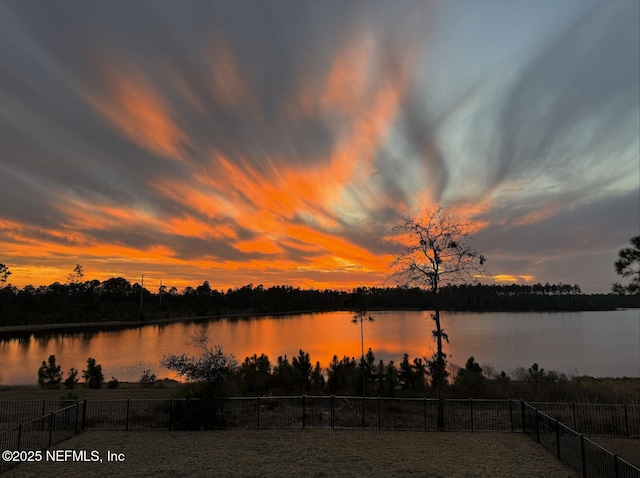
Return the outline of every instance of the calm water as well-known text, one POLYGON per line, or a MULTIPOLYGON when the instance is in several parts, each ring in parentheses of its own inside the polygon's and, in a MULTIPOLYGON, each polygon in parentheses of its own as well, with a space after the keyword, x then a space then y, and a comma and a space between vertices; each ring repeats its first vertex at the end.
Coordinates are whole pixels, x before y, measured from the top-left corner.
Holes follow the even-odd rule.
MULTIPOLYGON (((200 328, 206 330, 213 342, 222 345, 224 352, 234 354, 240 363, 247 356, 265 352, 274 363, 279 355, 295 356, 300 347, 325 369, 334 355, 360 357, 360 326, 350 322, 352 312, 334 312, 280 317, 266 317, 243 319, 227 319, 205 322, 147 326, 135 329, 84 334, 58 334, 45 338, 14 339, 0 342, 0 384, 36 383, 38 366, 54 353, 66 376, 70 368, 85 369, 87 357, 94 357, 102 366, 106 381, 115 376, 119 381, 137 381, 144 369, 150 369, 160 377, 173 376, 158 364, 164 353, 198 353, 187 345, 190 339, 200 328)), ((622 310, 613 312, 538 313, 443 313, 443 327, 449 335, 451 344, 446 347, 451 363, 463 366, 470 355, 483 365, 488 363, 498 370, 510 371, 520 366, 528 367, 535 362, 547 370, 602 376, 625 376, 640 377, 640 310, 622 310)), ((400 361, 405 351, 412 358, 433 354, 434 346, 431 336, 433 324, 427 311, 374 312, 375 321, 364 323, 365 349, 371 347, 378 359, 400 361)))

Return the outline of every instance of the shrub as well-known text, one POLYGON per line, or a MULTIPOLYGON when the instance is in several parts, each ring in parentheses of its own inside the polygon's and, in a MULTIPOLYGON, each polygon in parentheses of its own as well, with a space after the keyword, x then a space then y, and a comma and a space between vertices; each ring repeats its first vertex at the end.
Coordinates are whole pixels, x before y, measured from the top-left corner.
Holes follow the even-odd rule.
POLYGON ((235 358, 231 355, 225 355, 220 346, 210 347, 208 337, 204 331, 192 337, 192 344, 201 349, 202 353, 200 357, 190 356, 183 354, 164 355, 161 360, 161 365, 168 369, 176 372, 190 382, 199 382, 202 386, 200 395, 210 398, 227 395, 230 379, 235 371, 236 365, 235 358))
POLYGON ((156 378, 157 380, 156 374, 153 374, 150 369, 146 369, 142 374, 139 380, 139 382, 142 386, 146 387, 150 387, 154 385, 156 382, 156 378))
POLYGON ((467 361, 464 369, 459 370, 454 380, 454 386, 457 390, 460 396, 474 398, 482 397, 485 393, 485 379, 482 373, 482 369, 472 356, 467 361))
POLYGON ((78 370, 71 368, 69 372, 69 376, 64 380, 64 386, 68 389, 74 389, 75 385, 79 382, 78 375, 78 370))

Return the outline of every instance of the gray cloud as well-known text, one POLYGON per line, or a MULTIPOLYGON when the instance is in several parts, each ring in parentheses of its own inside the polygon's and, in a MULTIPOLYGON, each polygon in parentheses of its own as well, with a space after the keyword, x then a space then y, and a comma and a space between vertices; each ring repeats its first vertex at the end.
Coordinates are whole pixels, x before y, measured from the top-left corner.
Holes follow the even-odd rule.
MULTIPOLYGON (((499 130, 502 138, 493 166, 493 183, 497 184, 510 177, 521 177, 533 174, 541 174, 555 178, 560 181, 573 179, 586 168, 597 168, 603 157, 593 153, 615 154, 626 148, 637 134, 637 122, 640 76, 638 49, 640 42, 637 19, 639 15, 637 2, 605 2, 593 8, 557 38, 553 38, 544 49, 525 66, 508 92, 500 115, 499 130)), ((620 174, 628 173, 621 169, 620 174)))
MULTIPOLYGON (((321 171, 338 152, 356 165, 329 205, 313 198, 304 203, 308 210, 291 214, 271 211, 277 223, 304 226, 355 245, 377 256, 388 252, 383 239, 404 208, 416 206, 417 197, 431 197, 435 203, 464 191, 460 159, 442 148, 446 120, 466 112, 470 101, 486 94, 487 78, 470 77, 468 90, 452 93, 453 102, 440 101, 434 110, 423 80, 438 64, 429 64, 425 50, 433 47, 434 6, 427 2, 245 2, 63 2, 3 2, 0 7, 0 218, 31 227, 34 241, 69 244, 80 239, 70 234, 55 238, 50 231, 60 227, 85 234, 85 239, 143 249, 165 245, 184 261, 204 257, 239 262, 272 257, 260 251, 241 252, 234 241, 260 240, 265 233, 253 224, 234 224, 233 208, 243 209, 250 221, 260 221, 261 198, 240 187, 243 180, 279 186, 278 193, 304 194, 279 182, 281 173, 321 171), (231 237, 197 237, 156 230, 158 223, 140 224, 123 223, 103 229, 88 220, 103 213, 97 206, 129 208, 150 213, 160 222, 191 217, 215 228, 229 227, 231 237), (226 157, 246 178, 224 178, 216 154, 226 157), (181 196, 194 191, 218 199, 217 205, 186 203, 181 196), (329 76, 339 69, 336 89, 343 95, 329 102, 329 76), (377 118, 373 107, 379 98, 395 104, 377 118), (71 213, 78 204, 86 204, 85 224, 71 213), (339 148, 356 132, 361 136, 346 153, 339 148), (310 220, 309 210, 323 219, 310 220)), ((498 116, 477 117, 476 129, 456 131, 484 163, 466 174, 479 184, 477 193, 462 194, 467 203, 492 199, 492 209, 476 217, 491 224, 478 239, 510 271, 533 269, 532 259, 542 254, 568 254, 578 242, 584 249, 614 246, 631 233, 628 216, 638 212, 628 177, 637 159, 638 101, 638 3, 610 1, 595 8, 544 45, 532 58, 511 60, 523 66, 497 99, 484 97, 498 116), (524 190, 508 195, 502 189, 517 180, 524 190)), ((324 253, 282 245, 287 260, 306 262, 324 253)))

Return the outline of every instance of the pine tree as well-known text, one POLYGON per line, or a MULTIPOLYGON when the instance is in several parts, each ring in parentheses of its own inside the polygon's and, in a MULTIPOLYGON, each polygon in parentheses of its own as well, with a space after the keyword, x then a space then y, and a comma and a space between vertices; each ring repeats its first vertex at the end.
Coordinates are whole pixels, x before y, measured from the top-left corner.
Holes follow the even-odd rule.
POLYGON ((47 362, 43 361, 41 366, 38 371, 38 382, 41 387, 51 389, 58 389, 62 378, 61 366, 57 364, 55 355, 50 355, 47 362))

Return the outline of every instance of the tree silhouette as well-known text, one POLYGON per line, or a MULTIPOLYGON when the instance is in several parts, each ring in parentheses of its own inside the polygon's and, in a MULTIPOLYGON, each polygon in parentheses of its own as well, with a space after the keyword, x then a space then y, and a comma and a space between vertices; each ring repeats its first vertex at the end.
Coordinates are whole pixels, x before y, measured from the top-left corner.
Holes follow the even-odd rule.
POLYGON ((366 321, 374 322, 374 318, 367 313, 366 309, 362 308, 354 315, 352 319, 352 323, 358 323, 358 321, 360 325, 361 341, 361 364, 363 376, 363 390, 362 388, 363 397, 366 396, 366 384, 367 382, 365 374, 366 369, 365 364, 364 340, 363 323, 366 321))
POLYGON ((6 283, 7 280, 9 275, 11 275, 11 273, 8 268, 5 264, 0 263, 0 283, 6 283))
POLYGON ((224 388, 236 366, 234 355, 225 355, 220 345, 211 346, 206 332, 202 329, 191 338, 191 345, 201 350, 201 355, 197 357, 184 354, 178 355, 174 354, 162 356, 161 362, 162 366, 177 373, 190 382, 201 382, 204 386, 204 393, 206 397, 214 398, 226 393, 224 388))
POLYGON ((465 397, 474 398, 481 397, 484 393, 485 379, 482 373, 483 371, 479 364, 475 360, 472 355, 467 361, 464 368, 459 370, 455 378, 455 386, 457 386, 461 395, 465 397))
POLYGON ((43 361, 41 366, 38 371, 38 383, 41 387, 51 389, 57 389, 59 386, 62 379, 62 375, 61 366, 57 364, 55 355, 50 355, 47 362, 43 361))
POLYGON ((436 210, 427 210, 417 217, 404 216, 394 228, 396 240, 402 244, 402 249, 391 265, 395 270, 391 277, 403 284, 425 287, 432 293, 434 310, 432 317, 435 324, 433 335, 437 346, 437 350, 428 366, 430 373, 433 387, 439 400, 438 415, 438 429, 444 429, 444 390, 446 383, 446 355, 443 350, 443 341, 449 341, 448 336, 441 326, 439 294, 442 285, 477 281, 477 277, 486 274, 483 267, 486 261, 485 257, 467 243, 471 224, 459 222, 454 216, 445 213, 441 207, 436 210))
POLYGON ((83 278, 84 278, 84 270, 82 265, 78 264, 77 263, 73 270, 73 272, 68 275, 68 279, 70 284, 77 285, 81 283, 83 278))
POLYGON ((632 247, 625 248, 619 251, 617 260, 614 265, 617 274, 626 278, 631 276, 631 282, 625 286, 619 283, 614 283, 612 288, 615 293, 633 295, 640 295, 640 235, 634 237, 630 240, 632 247))
POLYGON ((101 365, 97 364, 95 359, 90 357, 87 361, 87 369, 83 371, 83 377, 85 380, 87 387, 91 389, 99 389, 104 382, 104 378, 101 365))
POLYGON ((75 368, 71 368, 69 372, 69 376, 64 380, 64 384, 66 388, 70 389, 74 389, 78 382, 78 372, 75 368))

